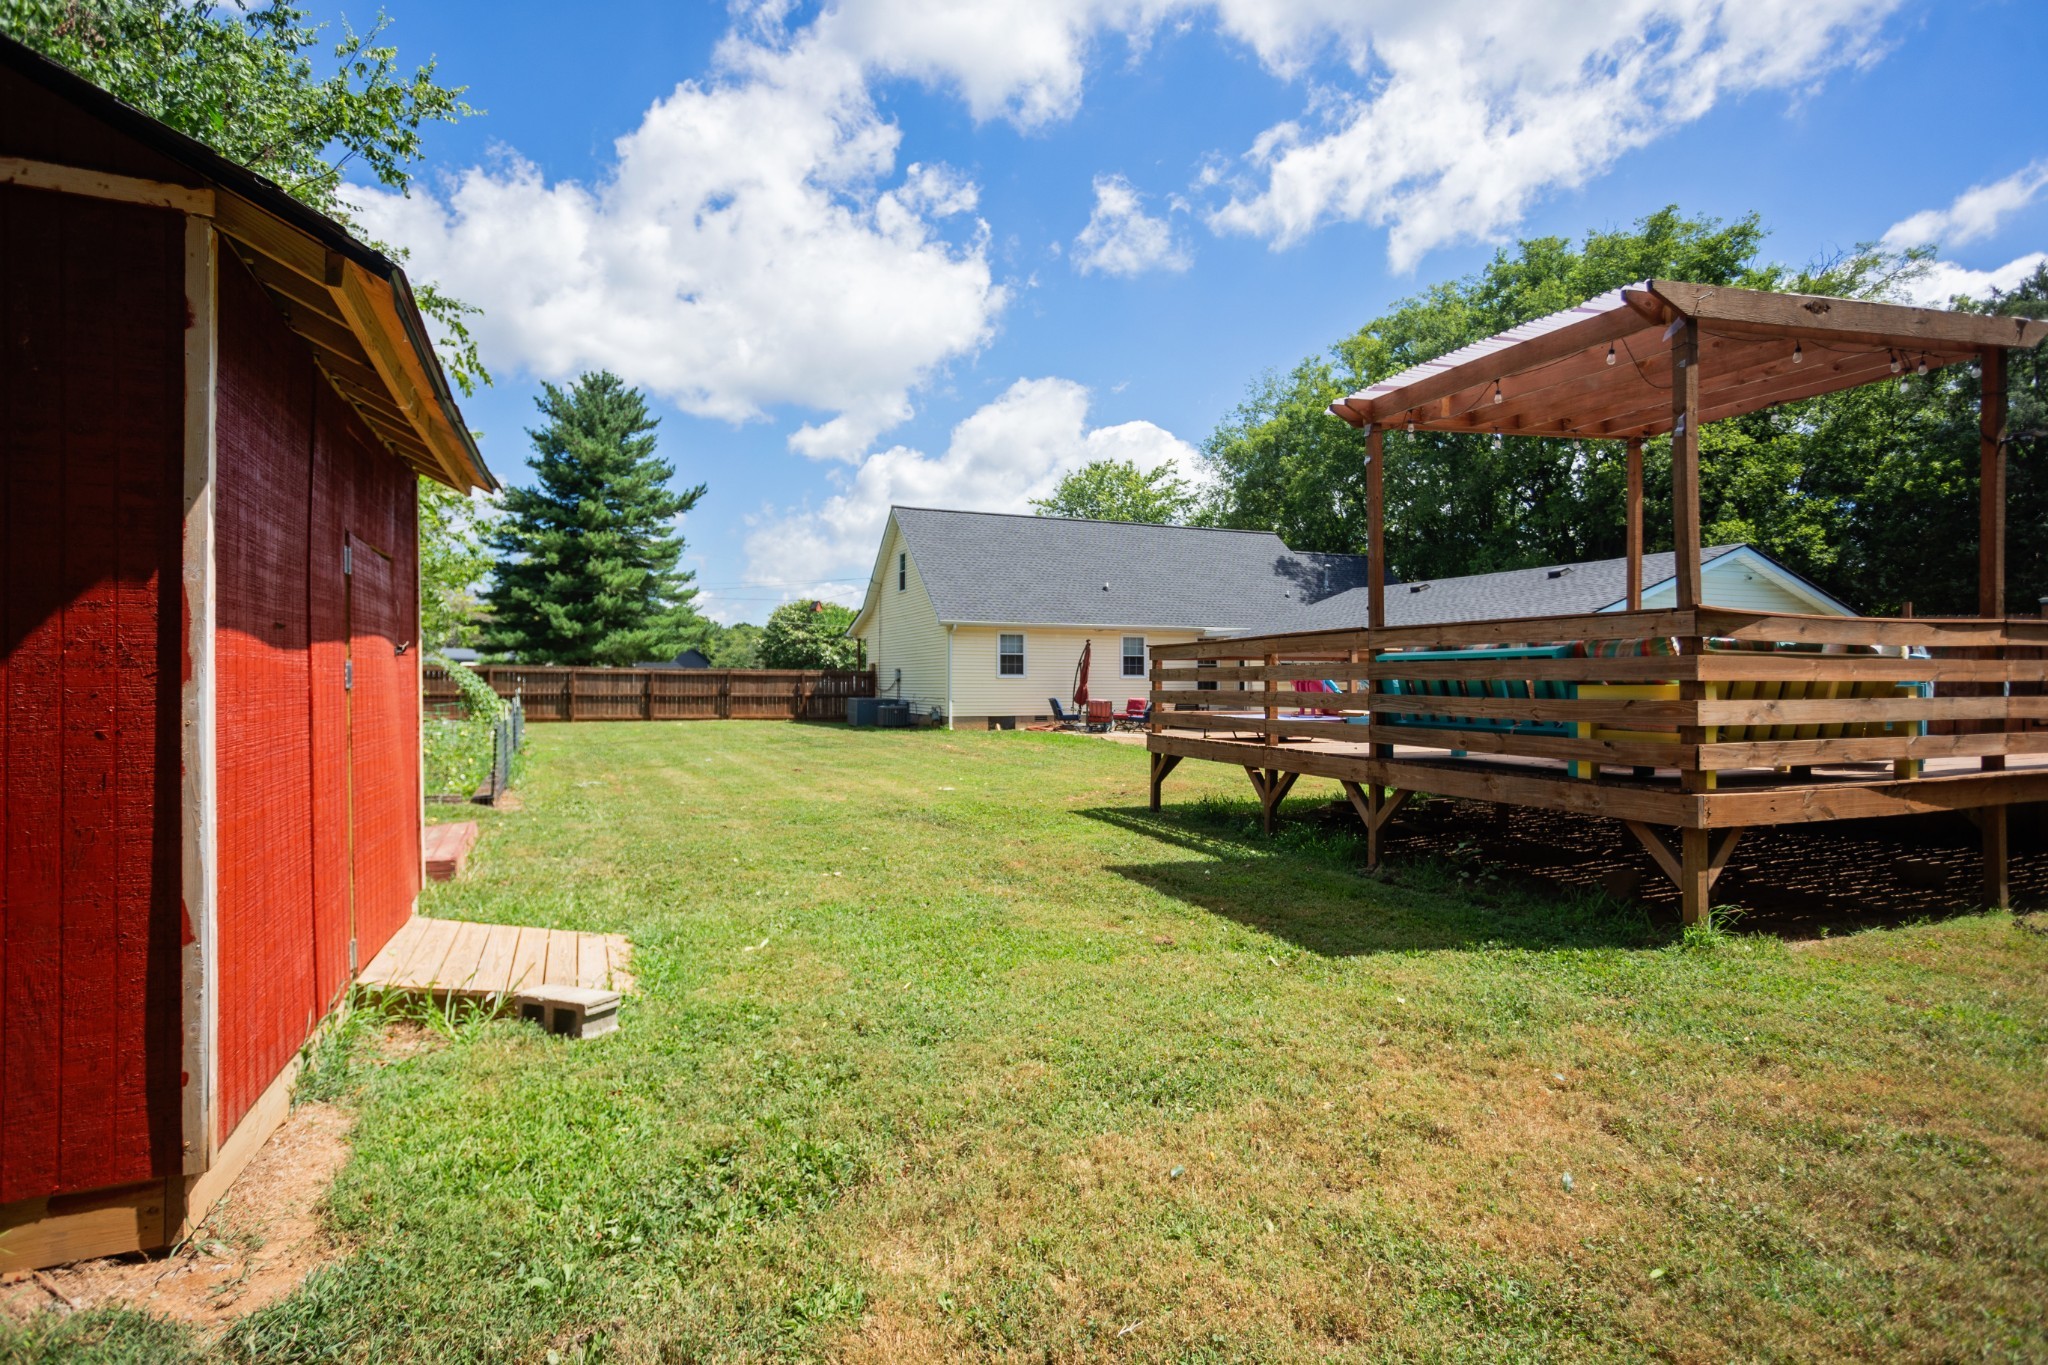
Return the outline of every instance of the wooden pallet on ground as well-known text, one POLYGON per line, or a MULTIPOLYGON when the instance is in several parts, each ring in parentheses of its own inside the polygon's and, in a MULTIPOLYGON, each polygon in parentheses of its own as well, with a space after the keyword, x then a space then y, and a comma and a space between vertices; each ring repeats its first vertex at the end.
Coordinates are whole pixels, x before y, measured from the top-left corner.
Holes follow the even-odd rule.
POLYGON ((413 916, 363 971, 358 981, 366 987, 467 998, 510 997, 523 990, 545 985, 631 991, 634 982, 629 972, 630 944, 623 935, 504 925, 493 925, 413 916))

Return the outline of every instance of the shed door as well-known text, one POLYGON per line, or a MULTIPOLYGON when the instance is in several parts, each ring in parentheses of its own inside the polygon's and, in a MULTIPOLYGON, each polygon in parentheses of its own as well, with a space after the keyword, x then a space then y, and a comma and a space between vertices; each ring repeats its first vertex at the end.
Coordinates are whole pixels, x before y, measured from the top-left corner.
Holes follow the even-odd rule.
POLYGON ((386 942, 411 913, 419 864, 418 736, 414 703, 412 641, 407 633, 411 616, 392 557, 372 542, 349 533, 346 601, 349 822, 351 834, 351 941, 372 949, 386 942))

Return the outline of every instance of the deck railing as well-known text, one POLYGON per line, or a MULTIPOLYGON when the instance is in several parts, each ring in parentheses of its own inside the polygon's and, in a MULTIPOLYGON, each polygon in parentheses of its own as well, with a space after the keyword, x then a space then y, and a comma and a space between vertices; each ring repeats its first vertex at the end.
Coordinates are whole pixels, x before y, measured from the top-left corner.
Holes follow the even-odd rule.
POLYGON ((1454 754, 1552 761, 1589 780, 1611 769, 1676 771, 1687 788, 1711 789, 1719 772, 1890 762, 1899 776, 1913 776, 1928 758, 1976 758, 1992 769, 2010 755, 2048 753, 2048 698, 2041 695, 2048 622, 2036 619, 1817 617, 1703 608, 1694 612, 1663 610, 1226 638, 1152 648, 1153 730, 1205 731, 1207 739, 1269 748, 1298 737, 1371 745, 1384 756, 1396 745, 1454 754), (1335 691, 1296 691, 1296 682, 1321 681, 1335 691))

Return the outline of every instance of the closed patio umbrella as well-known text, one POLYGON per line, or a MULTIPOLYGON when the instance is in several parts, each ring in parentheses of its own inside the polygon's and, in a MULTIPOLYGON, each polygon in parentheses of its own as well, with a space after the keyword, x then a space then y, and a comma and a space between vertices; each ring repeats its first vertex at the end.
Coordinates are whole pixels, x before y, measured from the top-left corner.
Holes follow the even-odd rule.
POLYGON ((1078 661, 1073 692, 1073 698, 1076 709, 1084 714, 1089 700, 1088 681, 1092 648, 1092 640, 1085 642, 1078 661))

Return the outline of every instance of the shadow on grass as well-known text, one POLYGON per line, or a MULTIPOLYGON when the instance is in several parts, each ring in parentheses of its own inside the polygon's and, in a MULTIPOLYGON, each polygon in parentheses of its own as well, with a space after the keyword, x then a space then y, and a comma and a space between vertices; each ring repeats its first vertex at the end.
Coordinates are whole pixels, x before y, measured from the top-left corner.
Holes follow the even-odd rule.
POLYGON ((1270 838, 1261 835, 1253 806, 1210 799, 1158 814, 1142 807, 1097 807, 1075 812, 1081 816, 1197 853, 1200 859, 1110 866, 1106 870, 1221 917, 1327 957, 1452 949, 1653 948, 1678 938, 1678 927, 1644 908, 1587 891, 1530 889, 1477 860, 1405 860, 1365 872, 1363 840, 1345 829, 1286 823, 1270 838))

